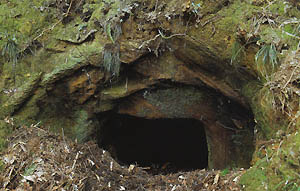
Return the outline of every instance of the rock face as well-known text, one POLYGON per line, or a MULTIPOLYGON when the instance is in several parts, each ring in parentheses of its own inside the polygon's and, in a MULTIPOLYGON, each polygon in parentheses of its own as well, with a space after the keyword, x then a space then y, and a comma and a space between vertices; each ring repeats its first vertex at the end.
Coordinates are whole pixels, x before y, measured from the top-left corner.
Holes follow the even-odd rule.
MULTIPOLYGON (((65 12, 65 16, 57 23, 53 21, 54 30, 45 36, 35 39, 37 44, 43 44, 34 55, 28 55, 22 58, 19 64, 25 68, 17 68, 16 84, 17 88, 11 93, 2 93, 1 117, 12 116, 20 121, 34 122, 39 121, 55 130, 59 131, 63 128, 64 133, 80 141, 84 141, 90 138, 93 133, 102 128, 105 113, 109 111, 115 113, 128 115, 148 119, 157 119, 166 118, 171 119, 182 118, 199 120, 204 126, 209 150, 208 160, 210 168, 224 168, 230 166, 238 166, 245 167, 249 165, 254 148, 253 143, 253 135, 254 119, 246 98, 242 96, 241 90, 248 82, 253 80, 253 71, 242 68, 237 69, 230 65, 230 50, 233 43, 234 35, 230 28, 226 28, 222 22, 228 21, 222 17, 228 14, 222 7, 227 6, 229 1, 210 2, 203 5, 203 11, 199 14, 200 8, 193 7, 189 1, 181 0, 164 2, 150 1, 126 1, 126 3, 106 1, 96 4, 87 1, 84 5, 80 3, 60 5, 56 9, 65 12), (204 20, 201 29, 196 27, 199 23, 196 19, 204 18, 209 15, 213 15, 212 19, 204 20), (13 102, 9 94, 24 94, 23 98, 13 102), (213 31, 204 25, 210 22, 216 22, 213 31), (27 84, 22 85, 25 80, 27 84)), ((12 76, 5 70, 1 75, 1 90, 12 90, 12 76)), ((48 8, 52 10, 56 3, 52 3, 48 8)), ((9 67, 7 62, 4 69, 9 67)))

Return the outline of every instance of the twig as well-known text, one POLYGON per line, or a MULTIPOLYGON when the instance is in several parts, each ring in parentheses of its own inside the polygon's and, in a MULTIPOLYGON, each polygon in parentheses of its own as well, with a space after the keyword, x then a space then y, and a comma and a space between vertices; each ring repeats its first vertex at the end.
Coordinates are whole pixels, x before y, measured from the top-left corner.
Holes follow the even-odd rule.
POLYGON ((77 152, 75 159, 72 166, 72 171, 75 167, 75 165, 77 160, 79 156, 79 152, 77 152))
POLYGON ((65 142, 64 131, 63 127, 62 129, 62 137, 64 142, 65 142))
MULTIPOLYGON (((89 145, 86 145, 89 151, 92 155, 95 161, 98 161, 97 158, 94 155, 90 148, 89 145)), ((96 163, 95 164, 96 164, 96 163)), ((97 166, 97 165, 96 166, 97 166)))
POLYGON ((158 34, 153 38, 143 42, 138 48, 139 49, 140 49, 147 44, 148 44, 152 41, 156 40, 160 35, 161 34, 158 34))
POLYGON ((183 36, 187 35, 183 33, 182 34, 178 33, 180 34, 175 34, 168 36, 168 37, 163 34, 159 29, 158 31, 160 35, 163 39, 171 39, 172 37, 179 36, 183 36))
POLYGON ((8 176, 10 180, 10 178, 12 173, 15 167, 15 165, 13 165, 10 171, 8 176))
POLYGON ((293 71, 292 72, 292 73, 289 79, 283 87, 282 89, 285 89, 286 87, 290 82, 293 76, 295 71, 299 66, 298 64, 297 64, 293 71))
POLYGON ((202 24, 203 23, 200 23, 201 27, 203 27, 209 23, 215 21, 222 16, 218 15, 216 16, 211 18, 207 20, 202 24))
POLYGON ((218 121, 215 123, 217 124, 224 128, 224 129, 228 129, 234 131, 238 131, 238 129, 233 129, 235 128, 228 127, 224 125, 218 121))
POLYGON ((145 46, 145 45, 150 43, 151 41, 155 41, 157 38, 161 36, 163 39, 171 39, 172 37, 179 36, 185 36, 186 34, 184 33, 174 34, 170 36, 164 36, 164 34, 159 30, 158 29, 159 34, 158 34, 153 38, 143 42, 138 48, 139 49, 140 49, 145 46))
POLYGON ((111 161, 110 164, 110 171, 113 171, 113 161, 111 161))
POLYGON ((156 12, 158 4, 158 0, 156 0, 156 3, 154 12, 156 12))
POLYGON ((283 142, 283 140, 282 140, 279 145, 278 149, 277 150, 277 154, 278 156, 279 152, 281 146, 283 142))
POLYGON ((283 30, 282 32, 289 36, 293 37, 299 40, 300 40, 300 37, 296 35, 290 33, 283 30))

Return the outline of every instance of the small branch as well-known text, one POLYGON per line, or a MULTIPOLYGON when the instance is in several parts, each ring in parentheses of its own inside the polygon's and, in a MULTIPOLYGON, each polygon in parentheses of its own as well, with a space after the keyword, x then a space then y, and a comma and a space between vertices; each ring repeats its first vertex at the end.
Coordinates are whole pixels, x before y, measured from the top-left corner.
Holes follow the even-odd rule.
POLYGON ((156 12, 158 4, 158 0, 156 0, 156 3, 154 12, 156 12))
POLYGON ((233 129, 235 128, 228 127, 224 125, 218 121, 215 123, 219 125, 225 129, 232 130, 232 131, 236 131, 239 129, 233 129))
POLYGON ((159 34, 158 34, 153 38, 143 42, 138 48, 139 49, 140 49, 145 46, 145 45, 150 43, 150 42, 155 40, 161 35, 159 34))
POLYGON ((282 32, 289 36, 293 37, 299 40, 300 40, 300 37, 298 36, 285 31, 282 32))
POLYGON ((160 36, 164 39, 171 39, 172 37, 179 36, 184 36, 187 34, 174 34, 170 36, 166 37, 168 36, 164 36, 164 34, 159 30, 158 29, 160 36))
POLYGON ((77 161, 79 156, 79 152, 77 152, 75 159, 72 166, 72 171, 75 167, 76 161, 77 161))
POLYGON ((298 63, 297 65, 292 72, 292 73, 289 79, 283 87, 282 89, 285 89, 286 87, 290 82, 292 78, 293 77, 296 70, 299 66, 298 63))
POLYGON ((278 156, 280 148, 283 142, 283 140, 282 140, 279 145, 278 149, 277 150, 277 156, 278 156))
POLYGON ((161 36, 163 39, 170 39, 176 36, 187 36, 185 35, 187 34, 183 33, 174 34, 170 36, 166 36, 159 30, 158 29, 159 34, 158 34, 153 38, 143 42, 138 48, 139 49, 140 49, 145 46, 145 45, 150 43, 150 42, 155 40, 159 37, 161 36))

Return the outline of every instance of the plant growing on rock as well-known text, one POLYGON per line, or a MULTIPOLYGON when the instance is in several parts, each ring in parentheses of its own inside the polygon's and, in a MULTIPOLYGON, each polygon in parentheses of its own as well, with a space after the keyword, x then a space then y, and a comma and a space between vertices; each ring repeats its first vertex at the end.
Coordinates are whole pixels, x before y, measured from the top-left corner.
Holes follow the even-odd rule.
POLYGON ((14 78, 14 84, 15 82, 15 71, 18 60, 19 50, 19 45, 16 37, 13 33, 13 35, 11 35, 6 32, 3 36, 4 36, 4 43, 2 47, 2 56, 4 56, 7 60, 7 61, 12 63, 13 74, 14 78))
POLYGON ((103 56, 103 66, 106 71, 107 72, 112 76, 119 76, 121 62, 119 56, 119 45, 117 44, 108 44, 104 47, 103 56))
POLYGON ((278 65, 277 53, 275 45, 271 43, 272 44, 267 44, 263 45, 257 53, 256 52, 255 59, 256 63, 262 76, 268 79, 269 77, 268 73, 273 72, 274 70, 278 65))

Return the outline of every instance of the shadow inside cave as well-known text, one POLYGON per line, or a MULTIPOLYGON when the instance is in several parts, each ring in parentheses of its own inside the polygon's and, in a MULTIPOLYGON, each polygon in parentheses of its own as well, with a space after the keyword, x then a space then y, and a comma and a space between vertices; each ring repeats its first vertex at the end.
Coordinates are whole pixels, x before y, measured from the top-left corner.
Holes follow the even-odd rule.
POLYGON ((99 145, 110 152, 113 157, 121 164, 129 165, 132 164, 136 164, 143 167, 149 167, 150 171, 154 168, 168 171, 168 173, 173 172, 183 171, 206 168, 208 165, 208 150, 206 137, 204 127, 200 121, 193 119, 183 119, 179 118, 175 119, 147 119, 135 117, 127 115, 115 114, 110 113, 101 127, 100 137, 98 140, 99 145))

